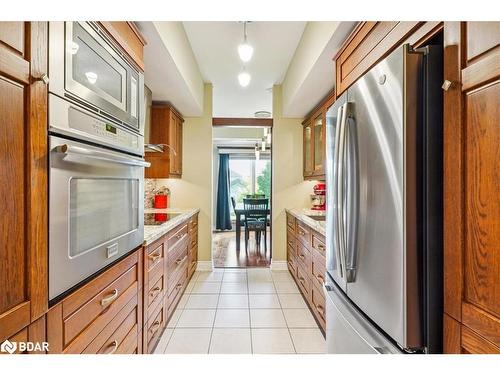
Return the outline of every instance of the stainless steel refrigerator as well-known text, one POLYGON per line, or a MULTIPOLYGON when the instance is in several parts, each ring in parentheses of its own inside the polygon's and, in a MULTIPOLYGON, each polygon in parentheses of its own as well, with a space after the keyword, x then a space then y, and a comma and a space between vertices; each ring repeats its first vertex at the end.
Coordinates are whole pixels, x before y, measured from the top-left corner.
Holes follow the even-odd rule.
POLYGON ((442 333, 442 95, 440 86, 442 82, 442 47, 435 45, 413 51, 407 44, 399 48, 365 74, 337 100, 327 113, 326 139, 327 159, 326 167, 327 185, 327 276, 325 284, 326 301, 327 345, 329 353, 390 353, 441 352, 442 333))

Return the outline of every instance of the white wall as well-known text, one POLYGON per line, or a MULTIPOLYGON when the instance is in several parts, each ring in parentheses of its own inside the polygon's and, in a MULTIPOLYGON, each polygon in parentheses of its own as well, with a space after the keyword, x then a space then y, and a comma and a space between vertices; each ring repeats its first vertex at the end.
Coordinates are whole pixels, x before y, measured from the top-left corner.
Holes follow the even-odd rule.
POLYGON ((315 181, 304 181, 302 173, 302 150, 303 144, 301 123, 303 119, 297 118, 282 118, 282 85, 274 85, 273 90, 273 126, 272 139, 273 151, 273 186, 272 239, 273 261, 286 261, 286 208, 309 208, 311 204, 310 197, 315 181))

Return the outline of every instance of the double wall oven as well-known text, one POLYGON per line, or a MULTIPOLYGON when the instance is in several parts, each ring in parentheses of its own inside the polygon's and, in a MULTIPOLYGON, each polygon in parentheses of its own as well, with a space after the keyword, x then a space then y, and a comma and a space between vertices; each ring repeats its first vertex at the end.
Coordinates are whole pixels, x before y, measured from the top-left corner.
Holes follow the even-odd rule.
POLYGON ((143 75, 114 44, 97 22, 49 22, 49 130, 50 160, 49 229, 49 300, 55 301, 85 280, 141 245, 143 241, 144 211, 144 168, 150 165, 144 161, 143 75))

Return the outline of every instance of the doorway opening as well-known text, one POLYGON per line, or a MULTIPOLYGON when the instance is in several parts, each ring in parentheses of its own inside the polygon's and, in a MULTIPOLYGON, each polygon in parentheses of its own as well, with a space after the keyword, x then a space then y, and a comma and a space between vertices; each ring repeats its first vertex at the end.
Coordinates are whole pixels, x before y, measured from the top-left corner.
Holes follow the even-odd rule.
POLYGON ((212 256, 214 268, 224 268, 270 267, 272 255, 272 222, 271 218, 272 202, 272 126, 253 126, 213 126, 213 184, 214 200, 212 247, 212 256))

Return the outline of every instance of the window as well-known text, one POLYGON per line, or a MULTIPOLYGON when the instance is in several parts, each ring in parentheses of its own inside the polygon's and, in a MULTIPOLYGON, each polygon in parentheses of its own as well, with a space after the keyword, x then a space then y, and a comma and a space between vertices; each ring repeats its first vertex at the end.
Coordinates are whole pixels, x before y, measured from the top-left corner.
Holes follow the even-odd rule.
MULTIPOLYGON (((250 156, 238 155, 231 155, 229 163, 230 173, 230 196, 235 198, 236 204, 241 204, 247 195, 259 194, 263 194, 267 197, 270 197, 271 189, 271 161, 268 159, 264 159, 256 160, 250 156)), ((234 212, 231 211, 232 218, 234 219, 234 212)))

